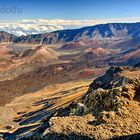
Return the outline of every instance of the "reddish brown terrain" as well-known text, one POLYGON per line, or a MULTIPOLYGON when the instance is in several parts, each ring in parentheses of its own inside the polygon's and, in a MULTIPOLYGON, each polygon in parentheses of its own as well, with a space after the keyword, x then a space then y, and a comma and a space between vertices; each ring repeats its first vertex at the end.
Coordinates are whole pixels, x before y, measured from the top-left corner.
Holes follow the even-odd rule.
POLYGON ((50 33, 17 37, 0 31, 1 38, 0 49, 0 138, 11 140, 24 139, 45 139, 49 140, 62 139, 82 139, 80 140, 89 139, 120 139, 125 137, 131 139, 139 137, 140 129, 140 112, 139 102, 140 92, 140 51, 138 34, 126 31, 131 31, 131 28, 135 28, 135 26, 130 24, 107 24, 97 26, 81 28, 82 29, 72 30, 57 31, 50 33))
MULTIPOLYGON (((0 121, 0 131, 4 138, 13 139, 27 137, 32 134, 35 138, 37 133, 46 139, 61 139, 63 134, 64 139, 76 138, 97 139, 109 139, 115 136, 124 136, 139 133, 139 110, 139 82, 140 75, 139 68, 117 68, 111 69, 102 77, 97 78, 92 84, 91 81, 95 78, 103 74, 109 67, 109 61, 111 57, 117 55, 113 50, 99 47, 93 48, 90 47, 74 54, 69 50, 67 54, 63 49, 62 51, 58 50, 54 47, 41 45, 39 46, 33 45, 29 47, 27 45, 22 49, 22 44, 7 44, 1 44, 2 51, 0 52, 2 57, 0 70, 1 74, 0 89, 0 110, 1 114, 0 121), (124 88, 123 85, 129 88, 119 95, 111 95, 113 91, 124 88), (84 114, 77 114, 79 109, 80 108, 75 107, 79 104, 88 108, 84 114), (117 102, 124 102, 120 108, 112 101, 112 96, 116 99, 118 98, 117 102), (127 79, 134 81, 131 83, 127 84, 128 80, 122 80, 127 79), (48 130, 48 120, 51 125, 48 130), (98 95, 102 97, 98 102, 98 95), (108 100, 109 100, 113 103, 109 104, 108 100), (117 110, 112 109, 116 106, 117 110), (130 130, 127 128, 129 127, 133 128, 130 130), (133 122, 131 119, 135 118, 133 122), (98 92, 95 95, 94 92, 98 92), (97 104, 93 104, 94 101, 97 104), (135 107, 135 110, 131 109, 135 107)), ((137 57, 139 52, 133 51, 122 56, 125 58, 132 57, 134 52, 134 56, 137 57)))

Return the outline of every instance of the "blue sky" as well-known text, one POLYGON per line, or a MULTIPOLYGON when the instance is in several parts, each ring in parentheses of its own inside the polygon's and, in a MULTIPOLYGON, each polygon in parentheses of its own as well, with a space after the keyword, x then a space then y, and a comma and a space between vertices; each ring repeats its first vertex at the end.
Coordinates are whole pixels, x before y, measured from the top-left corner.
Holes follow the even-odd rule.
POLYGON ((59 19, 95 19, 114 18, 134 17, 136 17, 140 15, 140 0, 0 0, 0 8, 3 8, 3 6, 7 8, 16 6, 18 8, 22 8, 23 11, 22 14, 6 14, 0 13, 0 19, 3 20, 7 20, 26 19, 36 18, 59 19))
POLYGON ((117 22, 139 22, 140 20, 140 0, 0 0, 0 30, 2 30, 19 35, 24 35, 32 33, 37 33, 48 32, 56 30, 60 30, 70 28, 79 28, 85 26, 89 26, 102 23, 117 22))

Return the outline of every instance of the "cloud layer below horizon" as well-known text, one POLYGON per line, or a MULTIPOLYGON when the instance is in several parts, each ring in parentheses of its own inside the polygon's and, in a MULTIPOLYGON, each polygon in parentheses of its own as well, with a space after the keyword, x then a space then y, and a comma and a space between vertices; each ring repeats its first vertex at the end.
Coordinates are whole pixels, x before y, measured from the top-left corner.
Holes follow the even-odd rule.
POLYGON ((50 32, 57 30, 60 30, 72 28, 79 28, 85 26, 90 26, 98 24, 107 23, 111 23, 118 22, 122 23, 123 22, 138 22, 140 21, 140 17, 132 17, 134 18, 129 18, 113 19, 109 19, 91 20, 73 20, 55 19, 51 20, 45 19, 24 19, 20 21, 11 22, 9 21, 1 21, 0 24, 0 29, 1 31, 5 31, 16 35, 18 36, 30 34, 36 34, 50 32))

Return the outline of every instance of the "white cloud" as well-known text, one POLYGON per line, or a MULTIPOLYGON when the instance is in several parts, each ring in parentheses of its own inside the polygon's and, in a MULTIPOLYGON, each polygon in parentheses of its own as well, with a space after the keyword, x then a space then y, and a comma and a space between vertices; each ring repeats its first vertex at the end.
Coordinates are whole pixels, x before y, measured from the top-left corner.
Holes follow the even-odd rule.
POLYGON ((97 24, 107 23, 118 22, 136 22, 140 21, 140 17, 133 17, 129 18, 120 18, 108 19, 90 20, 73 20, 55 19, 50 20, 46 19, 24 19, 20 21, 11 22, 9 21, 1 21, 0 24, 0 30, 2 30, 19 36, 22 35, 33 34, 44 33, 53 31, 58 30, 62 30, 70 27, 73 28, 81 27, 85 26, 89 26, 97 24))
POLYGON ((40 19, 34 20, 30 19, 32 20, 28 19, 24 19, 23 18, 22 23, 35 24, 50 25, 64 25, 62 26, 71 25, 76 25, 80 26, 87 25, 93 25, 94 24, 94 20, 71 20, 57 19, 50 20, 46 19, 40 19))
POLYGON ((30 19, 32 20, 28 19, 24 19, 23 18, 22 23, 33 24, 48 25, 55 25, 70 26, 86 26, 98 24, 105 23, 120 22, 136 22, 140 21, 140 17, 132 17, 130 18, 115 18, 105 19, 89 20, 72 20, 56 19, 51 20, 45 19, 35 19, 37 20, 30 19))
POLYGON ((33 24, 17 23, 0 23, 0 30, 1 30, 14 34, 19 36, 23 35, 32 34, 44 33, 53 31, 58 30, 62 30, 64 29, 63 26, 49 25, 43 25, 33 24))

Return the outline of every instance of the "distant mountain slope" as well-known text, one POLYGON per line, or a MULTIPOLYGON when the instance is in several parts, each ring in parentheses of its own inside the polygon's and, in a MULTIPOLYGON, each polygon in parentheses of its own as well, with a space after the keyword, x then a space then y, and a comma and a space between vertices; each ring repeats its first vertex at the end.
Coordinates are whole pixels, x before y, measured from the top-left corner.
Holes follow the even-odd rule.
POLYGON ((17 37, 9 33, 2 31, 0 31, 0 42, 10 42, 12 41, 17 37))
POLYGON ((125 51, 121 53, 110 59, 110 64, 113 65, 111 64, 116 65, 130 65, 134 66, 135 65, 139 62, 140 62, 140 47, 136 48, 133 48, 125 51))
POLYGON ((133 38, 139 38, 140 36, 140 23, 110 23, 108 24, 103 24, 87 27, 85 27, 78 29, 64 30, 56 31, 49 33, 33 35, 30 35, 18 37, 14 40, 14 42, 27 43, 32 43, 47 44, 60 43, 73 41, 84 40, 101 40, 99 41, 105 40, 103 41, 112 40, 127 40, 133 38))
POLYGON ((140 62, 136 64, 135 67, 140 67, 140 62))

